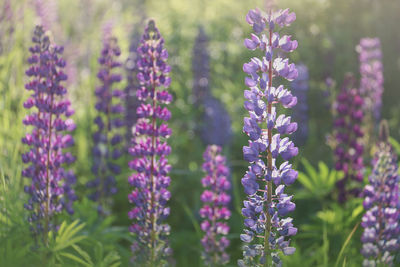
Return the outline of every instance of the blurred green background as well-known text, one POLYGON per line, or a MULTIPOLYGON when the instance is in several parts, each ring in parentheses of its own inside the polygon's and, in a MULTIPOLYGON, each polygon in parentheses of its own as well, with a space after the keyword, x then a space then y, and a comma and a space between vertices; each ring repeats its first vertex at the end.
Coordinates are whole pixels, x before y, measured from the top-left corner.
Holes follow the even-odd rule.
MULTIPOLYGON (((77 189, 79 196, 74 217, 87 224, 82 231, 88 238, 81 246, 87 249, 88 256, 104 261, 101 255, 115 252, 123 266, 128 266, 130 236, 127 230, 129 205, 127 198, 130 189, 126 180, 131 172, 127 166, 128 156, 121 160, 123 171, 118 178, 119 193, 115 197, 112 216, 105 221, 97 217, 95 208, 85 197, 85 183, 91 178, 91 135, 94 130, 94 89, 99 83, 96 77, 103 30, 110 23, 122 49, 121 61, 128 59, 130 41, 143 33, 143 20, 154 18, 165 40, 170 57, 172 83, 170 89, 175 99, 170 106, 173 116, 170 122, 173 134, 169 141, 173 151, 169 159, 173 167, 171 174, 171 214, 168 220, 172 227, 170 238, 177 266, 202 266, 198 211, 200 207, 202 154, 206 146, 195 132, 200 110, 194 108, 192 98, 192 52, 199 25, 203 26, 209 40, 211 87, 213 95, 222 102, 232 118, 233 139, 224 149, 232 173, 233 215, 229 222, 231 226, 230 266, 235 266, 237 259, 241 257, 241 242, 238 237, 242 230, 243 219, 240 212, 244 196, 240 181, 248 166, 242 157, 242 146, 247 144, 247 136, 242 133, 242 119, 246 113, 243 107, 244 75, 241 65, 255 54, 243 47, 243 40, 249 36, 251 29, 244 20, 248 10, 266 5, 265 1, 205 0, 72 0, 46 1, 0 0, 1 17, 0 32, 0 176, 1 180, 0 203, 0 247, 3 251, 3 266, 21 266, 36 258, 29 252, 28 231, 23 205, 27 198, 23 191, 24 180, 20 174, 22 167, 20 156, 25 149, 20 141, 25 132, 22 121, 27 112, 21 105, 28 95, 24 88, 26 63, 34 25, 41 22, 37 12, 38 3, 43 5, 46 17, 51 23, 52 38, 57 44, 64 45, 70 79, 68 86, 77 125, 74 135, 76 142, 72 153, 78 157, 73 167, 78 178, 77 189), (11 18, 6 17, 5 2, 11 3, 11 18), (13 250, 18 256, 6 254, 13 250)), ((392 137, 400 139, 400 92, 400 33, 398 28, 400 9, 400 0, 282 0, 275 3, 280 8, 289 8, 297 14, 297 21, 286 31, 299 41, 299 48, 291 56, 292 61, 305 64, 309 68, 310 88, 308 96, 310 133, 306 145, 300 148, 295 164, 303 174, 301 180, 291 187, 297 207, 294 217, 300 233, 293 239, 298 251, 285 259, 286 266, 334 266, 336 261, 347 266, 360 266, 360 229, 356 229, 354 236, 348 235, 357 224, 363 211, 360 200, 352 200, 344 206, 335 204, 333 183, 339 174, 332 170, 332 151, 326 144, 326 137, 333 129, 325 78, 332 77, 340 87, 345 72, 358 73, 359 64, 355 48, 361 37, 379 37, 382 43, 385 84, 383 98, 382 117, 389 120, 392 137), (347 237, 351 242, 344 246, 347 237)), ((125 81, 120 86, 121 90, 126 85, 125 81)))

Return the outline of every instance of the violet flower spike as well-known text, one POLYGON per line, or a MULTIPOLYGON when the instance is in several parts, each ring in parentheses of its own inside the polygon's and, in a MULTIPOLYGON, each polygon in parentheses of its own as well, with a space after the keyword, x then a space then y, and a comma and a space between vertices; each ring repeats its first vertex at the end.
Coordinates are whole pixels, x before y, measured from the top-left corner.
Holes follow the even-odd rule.
POLYGON ((231 198, 227 191, 230 189, 230 183, 228 179, 229 174, 229 170, 226 165, 226 158, 220 155, 222 148, 215 145, 209 145, 203 155, 205 161, 203 164, 203 169, 206 175, 202 180, 202 184, 205 189, 201 196, 201 200, 204 204, 199 213, 203 220, 201 224, 201 228, 205 233, 205 234, 201 241, 204 249, 202 256, 204 263, 208 266, 221 266, 229 262, 229 255, 224 251, 229 245, 229 240, 225 237, 229 232, 229 227, 226 221, 230 218, 231 213, 228 206, 231 198))
POLYGON ((210 75, 210 57, 208 49, 208 38, 202 27, 199 27, 199 32, 194 45, 193 52, 192 70, 193 72, 193 101, 194 105, 203 111, 199 123, 197 122, 199 134, 203 142, 207 145, 215 144, 220 146, 224 146, 230 142, 232 136, 231 121, 229 114, 222 103, 218 99, 214 97, 211 90, 210 75))
POLYGON ((361 238, 363 244, 361 252, 364 257, 363 266, 394 266, 394 257, 400 250, 400 212, 399 187, 400 177, 398 173, 397 156, 388 140, 389 134, 388 126, 386 121, 382 121, 380 128, 380 140, 377 146, 377 151, 372 162, 373 168, 371 175, 369 177, 369 183, 365 186, 363 194, 365 198, 363 203, 366 212, 363 216, 361 225, 365 228, 361 238))
POLYGON ((341 203, 345 202, 349 194, 358 196, 361 190, 357 185, 361 183, 363 179, 363 171, 364 167, 363 160, 363 153, 364 149, 362 141, 362 138, 364 134, 361 127, 364 115, 362 110, 364 102, 358 89, 353 87, 355 82, 353 75, 347 75, 334 104, 334 108, 336 112, 334 123, 334 127, 335 147, 334 151, 335 159, 335 169, 343 172, 344 174, 343 178, 338 181, 336 185, 338 190, 338 199, 341 203), (355 182, 356 186, 350 185, 355 182))
POLYGON ((171 135, 171 131, 166 122, 172 117, 170 112, 164 105, 172 102, 172 97, 167 90, 171 81, 168 75, 171 67, 166 63, 168 53, 164 46, 164 41, 155 25, 152 19, 148 24, 142 37, 138 50, 138 77, 141 87, 137 92, 137 96, 141 103, 137 109, 138 120, 133 129, 132 143, 129 152, 134 158, 129 164, 130 168, 136 171, 129 177, 129 182, 134 188, 127 198, 134 206, 128 215, 133 222, 129 229, 136 237, 131 247, 134 263, 152 266, 163 266, 166 259, 172 252, 168 244, 168 237, 171 227, 163 221, 168 217, 170 210, 166 205, 171 196, 168 188, 170 181, 169 172, 171 168, 166 158, 172 150, 165 140, 171 135))
POLYGON ((293 139, 296 145, 304 145, 308 138, 308 133, 309 129, 308 124, 308 110, 307 95, 309 87, 309 75, 307 66, 302 64, 297 66, 298 73, 298 77, 291 83, 293 94, 297 99, 298 103, 293 109, 292 114, 292 118, 299 124, 303 126, 293 134, 293 139))
POLYGON ((31 183, 23 189, 31 197, 24 206, 30 213, 28 220, 31 225, 31 229, 36 237, 40 236, 46 246, 48 242, 48 232, 56 230, 57 226, 54 221, 56 215, 66 210, 69 214, 73 214, 72 203, 76 198, 72 185, 77 181, 72 171, 65 170, 64 166, 73 163, 75 159, 70 152, 63 151, 74 144, 72 136, 65 133, 75 130, 75 124, 70 117, 74 112, 66 95, 68 90, 61 84, 68 79, 63 70, 66 64, 62 57, 63 47, 52 45, 42 26, 36 26, 32 40, 34 44, 30 49, 31 55, 28 60, 30 66, 25 74, 31 79, 24 87, 31 92, 31 96, 24 102, 24 108, 32 110, 30 114, 25 117, 23 125, 34 128, 22 138, 22 142, 30 147, 29 151, 21 155, 23 162, 28 165, 22 172, 23 176, 30 179, 31 183))
POLYGON ((122 126, 124 126, 123 115, 124 111, 124 107, 122 106, 123 92, 114 87, 121 81, 121 76, 118 72, 122 64, 117 60, 121 53, 116 38, 109 36, 105 36, 103 43, 103 48, 98 61, 100 65, 100 69, 97 76, 102 85, 96 88, 95 93, 97 100, 95 107, 97 111, 97 115, 93 122, 97 125, 97 130, 93 135, 94 144, 93 149, 93 159, 92 172, 95 178, 87 183, 87 187, 93 189, 93 191, 88 198, 98 203, 98 211, 102 214, 108 214, 112 201, 111 196, 117 192, 117 189, 115 176, 121 173, 121 168, 116 162, 123 154, 124 150, 122 146, 123 140, 122 126))
POLYGON ((266 14, 257 9, 250 11, 245 19, 252 26, 255 33, 250 38, 245 40, 245 46, 251 50, 260 49, 264 54, 263 58, 254 57, 247 63, 243 64, 243 69, 248 75, 245 80, 245 84, 250 88, 243 93, 246 99, 244 105, 250 116, 245 118, 243 130, 250 138, 249 145, 243 147, 244 159, 250 163, 249 169, 241 180, 248 198, 244 202, 242 213, 246 219, 244 223, 246 228, 240 237, 243 242, 248 243, 244 246, 243 259, 238 261, 239 266, 281 266, 282 263, 278 255, 278 250, 282 251, 285 256, 295 253, 295 248, 290 246, 290 236, 297 234, 297 228, 293 227, 292 218, 286 216, 295 209, 295 205, 292 201, 293 197, 284 193, 285 187, 295 182, 299 173, 293 170, 289 160, 298 154, 298 149, 287 136, 296 131, 297 125, 290 117, 283 114, 278 115, 276 111, 276 105, 280 104, 285 108, 290 108, 297 104, 297 98, 281 85, 273 86, 273 79, 280 77, 289 81, 296 79, 298 75, 295 65, 283 56, 297 48, 297 42, 286 35, 280 36, 276 29, 280 27, 289 26, 295 19, 295 14, 286 9, 266 14), (276 165, 279 160, 280 166, 276 165))

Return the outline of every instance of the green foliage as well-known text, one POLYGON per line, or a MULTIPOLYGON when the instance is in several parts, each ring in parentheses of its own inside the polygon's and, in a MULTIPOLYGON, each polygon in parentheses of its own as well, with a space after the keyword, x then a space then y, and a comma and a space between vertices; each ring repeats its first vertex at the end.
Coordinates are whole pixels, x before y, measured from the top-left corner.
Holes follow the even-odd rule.
POLYGON ((341 177, 342 173, 335 170, 334 169, 330 170, 328 166, 324 162, 320 161, 318 163, 318 169, 314 168, 306 158, 302 158, 301 162, 306 172, 299 172, 298 181, 303 185, 306 190, 302 192, 296 193, 296 197, 301 198, 306 198, 325 199, 334 190, 335 184, 341 177))
MULTIPOLYGON (((243 40, 251 31, 244 18, 248 10, 257 6, 262 7, 264 1, 200 0, 118 0, 114 1, 96 0, 88 1, 58 0, 58 18, 51 37, 58 43, 64 45, 68 66, 77 70, 76 78, 68 83, 69 95, 76 112, 73 117, 78 126, 74 134, 76 144, 71 152, 78 158, 73 167, 78 179, 76 189, 79 200, 74 204, 75 213, 72 217, 62 216, 59 233, 51 235, 49 247, 38 249, 31 234, 23 205, 28 199, 22 188, 29 182, 21 177, 21 154, 25 149, 19 140, 27 130, 21 123, 26 112, 21 105, 28 95, 24 87, 27 52, 33 27, 38 20, 28 0, 12 0, 12 6, 17 21, 12 35, 2 35, 1 44, 8 44, 0 55, 0 267, 39 266, 130 266, 130 245, 134 237, 127 231, 130 224, 127 214, 130 207, 126 197, 130 190, 127 179, 131 172, 127 166, 128 157, 121 160, 122 172, 117 178, 119 188, 110 217, 99 216, 95 205, 85 197, 87 193, 84 183, 93 178, 90 170, 94 109, 94 91, 98 83, 96 76, 98 68, 97 60, 101 47, 101 27, 106 20, 113 19, 115 32, 122 50, 121 59, 127 58, 130 38, 132 31, 142 32, 141 28, 132 29, 144 14, 155 19, 165 39, 172 67, 172 92, 175 98, 171 106, 172 118, 170 124, 174 134, 170 139, 173 152, 169 158, 173 168, 171 175, 171 214, 168 220, 172 228, 170 238, 177 266, 202 266, 198 209, 200 208, 202 153, 205 147, 196 132, 201 111, 193 108, 191 97, 192 76, 191 71, 192 49, 199 25, 203 25, 209 38, 211 85, 213 94, 224 104, 232 118, 234 137, 231 144, 224 148, 232 172, 232 211, 229 252, 231 256, 230 266, 235 266, 242 252, 239 236, 243 227, 242 207, 243 191, 240 181, 247 168, 242 156, 242 146, 247 143, 247 138, 242 132, 244 76, 242 66, 253 54, 243 48, 243 40)), ((400 9, 399 0, 372 1, 362 0, 282 0, 277 2, 280 7, 289 8, 297 13, 297 19, 289 33, 299 41, 299 48, 291 60, 306 64, 310 71, 309 109, 310 123, 310 134, 307 145, 299 148, 299 182, 291 189, 297 206, 293 222, 300 230, 293 240, 297 250, 294 255, 284 258, 284 266, 349 266, 360 266, 362 259, 360 255, 360 228, 355 228, 364 211, 360 199, 354 199, 342 206, 335 203, 335 183, 343 175, 332 168, 332 151, 325 144, 325 137, 333 128, 327 98, 323 93, 325 77, 334 77, 339 87, 345 71, 358 72, 357 55, 354 48, 362 36, 378 36, 382 39, 385 83, 383 117, 388 118, 394 138, 390 140, 399 155, 400 122, 398 101, 399 67, 394 55, 398 55, 400 38, 395 27, 400 9)))

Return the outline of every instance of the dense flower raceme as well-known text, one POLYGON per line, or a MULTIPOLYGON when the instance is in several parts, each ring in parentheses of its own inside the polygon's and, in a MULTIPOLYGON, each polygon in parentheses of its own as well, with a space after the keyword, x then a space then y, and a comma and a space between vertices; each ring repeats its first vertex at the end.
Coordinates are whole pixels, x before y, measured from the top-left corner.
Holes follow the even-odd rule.
POLYGON ((193 101, 196 106, 201 108, 203 111, 200 123, 197 124, 199 128, 200 136, 203 142, 208 145, 215 144, 222 146, 230 142, 232 136, 231 121, 230 117, 223 105, 218 99, 213 96, 210 87, 210 65, 208 46, 208 38, 201 26, 193 49, 193 58, 192 67, 194 79, 193 88, 193 101))
POLYGON ((123 153, 123 149, 121 146, 123 139, 122 127, 124 123, 122 116, 124 109, 122 105, 123 91, 115 89, 115 85, 121 81, 121 75, 117 73, 121 66, 121 64, 118 59, 120 52, 116 39, 111 36, 104 38, 103 48, 98 61, 100 65, 100 69, 97 76, 100 81, 101 85, 95 89, 95 93, 97 100, 95 107, 97 111, 97 115, 94 120, 98 130, 93 135, 94 144, 93 149, 93 159, 92 172, 94 175, 94 180, 88 182, 86 187, 93 188, 93 192, 89 197, 94 201, 98 202, 98 208, 99 212, 107 212, 111 201, 110 196, 116 193, 117 190, 115 176, 121 172, 120 166, 115 161, 119 159, 123 153))
POLYGON ((363 98, 361 97, 358 89, 353 87, 355 82, 353 75, 347 75, 340 91, 337 96, 334 106, 336 113, 334 121, 334 129, 335 147, 334 151, 335 159, 335 166, 336 170, 344 171, 344 177, 337 182, 338 194, 338 200, 342 203, 346 201, 349 192, 357 196, 360 192, 359 185, 358 183, 363 181, 363 171, 364 167, 363 162, 363 146, 362 142, 363 132, 361 128, 363 119, 363 98), (355 185, 350 184, 356 181, 355 185))
POLYGON ((363 245, 361 252, 365 258, 363 266, 394 266, 394 255, 400 251, 400 214, 399 187, 400 177, 398 173, 397 157, 388 141, 388 128, 385 122, 381 126, 381 135, 373 163, 373 169, 369 179, 369 184, 366 185, 363 193, 365 198, 364 203, 364 207, 366 211, 362 219, 362 225, 365 229, 361 238, 363 245))
POLYGON ((72 203, 76 198, 72 185, 77 181, 72 171, 65 170, 63 166, 74 162, 75 158, 68 152, 63 151, 74 144, 73 136, 63 133, 75 130, 75 125, 70 116, 74 113, 66 96, 67 90, 61 83, 68 78, 62 71, 66 64, 61 56, 63 48, 52 44, 41 26, 36 26, 32 40, 34 44, 30 49, 32 55, 28 60, 30 66, 26 73, 31 79, 24 87, 33 94, 24 103, 24 107, 33 111, 22 120, 24 125, 33 127, 32 131, 23 138, 22 142, 30 147, 30 150, 22 155, 23 162, 29 164, 22 172, 23 176, 29 178, 31 183, 25 187, 25 192, 29 194, 30 198, 25 208, 31 212, 28 220, 32 225, 32 229, 36 234, 43 233, 45 243, 48 231, 55 229, 54 216, 64 210, 71 214, 73 214, 72 203))
POLYGON ((308 136, 309 127, 308 126, 308 112, 307 95, 309 87, 309 77, 308 68, 302 64, 297 66, 298 76, 291 84, 294 96, 296 96, 298 103, 293 109, 292 116, 293 120, 297 122, 301 127, 293 135, 293 139, 296 145, 304 145, 307 140, 308 136))
POLYGON ((142 87, 137 91, 137 96, 141 102, 137 110, 138 121, 133 129, 132 145, 128 152, 135 158, 128 165, 136 172, 129 178, 129 182, 134 188, 128 199, 134 206, 128 215, 134 221, 129 230, 137 237, 131 247, 134 256, 133 260, 137 263, 145 263, 151 266, 161 266, 166 258, 171 252, 167 239, 170 229, 169 225, 164 223, 170 211, 166 204, 170 197, 168 189, 170 182, 168 173, 171 168, 167 161, 167 157, 170 153, 171 149, 165 140, 171 135, 171 130, 165 122, 171 118, 171 112, 161 105, 171 103, 172 97, 167 90, 171 81, 168 75, 171 68, 166 62, 168 55, 167 51, 164 47, 164 41, 155 25, 154 21, 150 21, 142 37, 138 51, 138 78, 142 87))
POLYGON ((297 98, 281 85, 274 87, 272 79, 278 77, 291 81, 297 78, 298 73, 294 64, 289 63, 288 59, 283 57, 286 53, 291 52, 297 48, 297 41, 291 40, 291 36, 286 35, 280 36, 277 31, 277 27, 289 26, 297 17, 287 9, 266 14, 257 9, 249 12, 246 18, 247 22, 252 25, 255 33, 251 35, 251 39, 245 39, 245 46, 251 50, 259 49, 263 51, 264 55, 261 59, 253 57, 250 62, 244 64, 243 69, 249 76, 245 78, 245 84, 251 89, 245 91, 244 95, 247 100, 244 104, 250 115, 244 119, 244 125, 243 129, 250 139, 248 146, 243 147, 244 159, 251 164, 242 181, 248 199, 244 201, 243 214, 246 218, 244 223, 246 228, 241 236, 241 240, 247 243, 244 247, 244 259, 239 261, 239 266, 281 266, 281 261, 276 250, 282 250, 286 256, 295 253, 295 248, 290 247, 290 237, 296 234, 297 230, 292 223, 292 218, 286 216, 296 208, 291 196, 284 193, 285 187, 293 183, 297 178, 298 173, 294 170, 288 161, 298 153, 298 149, 287 136, 297 130, 297 124, 291 121, 290 117, 283 114, 277 116, 276 105, 280 104, 285 108, 292 108, 297 102, 297 98), (267 32, 263 33, 266 28, 267 32))
POLYGON ((384 79, 383 78, 383 72, 382 55, 381 46, 379 38, 362 38, 356 49, 359 54, 360 68, 361 79, 360 82, 360 93, 364 100, 364 109, 365 115, 371 116, 372 122, 373 125, 379 122, 382 102, 383 86, 384 79))
POLYGON ((226 158, 220 155, 221 151, 221 147, 214 145, 209 145, 203 155, 204 160, 203 169, 206 173, 206 175, 202 180, 202 184, 205 189, 201 196, 201 201, 205 204, 200 210, 200 215, 203 219, 201 227, 205 234, 201 241, 204 249, 202 256, 207 266, 221 266, 229 261, 229 256, 225 251, 229 244, 229 240, 225 236, 229 231, 229 227, 226 222, 229 218, 231 213, 228 207, 230 200, 230 196, 227 192, 230 188, 230 183, 228 179, 229 171, 226 165, 226 158))

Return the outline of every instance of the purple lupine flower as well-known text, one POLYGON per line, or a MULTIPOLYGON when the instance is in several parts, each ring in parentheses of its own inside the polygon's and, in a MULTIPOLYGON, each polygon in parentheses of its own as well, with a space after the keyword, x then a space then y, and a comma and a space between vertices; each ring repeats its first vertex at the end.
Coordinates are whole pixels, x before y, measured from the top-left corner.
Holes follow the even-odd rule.
POLYGON ((361 127, 363 119, 363 113, 362 108, 364 103, 362 98, 358 89, 354 88, 355 78, 351 75, 347 75, 340 91, 336 98, 334 105, 336 113, 334 121, 334 129, 335 147, 334 151, 335 159, 335 169, 338 170, 343 171, 344 177, 337 182, 338 194, 338 200, 342 203, 346 201, 348 193, 351 193, 356 196, 360 193, 359 184, 363 179, 363 171, 364 167, 363 162, 363 150, 364 150, 362 141, 363 133, 361 127), (355 186, 350 183, 356 182, 355 186))
POLYGON ((201 229, 205 232, 205 236, 201 240, 204 250, 202 254, 204 261, 207 266, 221 266, 229 262, 229 255, 224 251, 229 245, 229 240, 225 237, 229 232, 229 227, 226 222, 229 218, 231 214, 228 206, 230 202, 230 196, 227 192, 230 188, 230 183, 228 178, 229 174, 229 170, 226 165, 226 158, 220 155, 222 148, 215 145, 209 145, 203 155, 205 161, 203 164, 203 169, 207 175, 202 179, 202 183, 205 190, 201 196, 201 200, 204 204, 199 213, 203 220, 201 224, 201 229))
POLYGON ((128 165, 136 172, 129 178, 129 182, 134 188, 127 198, 134 206, 128 214, 129 218, 133 220, 130 230, 136 238, 131 247, 134 256, 132 260, 139 264, 143 263, 152 266, 162 266, 165 262, 166 257, 172 253, 168 243, 168 237, 171 227, 163 221, 168 217, 170 210, 166 205, 171 196, 168 188, 170 181, 169 172, 171 168, 166 158, 170 153, 171 149, 166 140, 172 132, 166 123, 171 117, 171 112, 162 104, 170 104, 172 97, 167 90, 172 80, 167 76, 171 69, 167 63, 168 53, 164 46, 164 41, 155 25, 155 21, 151 20, 145 30, 138 49, 138 77, 141 87, 136 93, 141 103, 137 109, 138 120, 133 129, 132 145, 128 152, 135 158, 128 165))
POLYGON ((230 116, 221 102, 212 95, 210 88, 210 58, 208 48, 208 38, 201 26, 193 49, 193 54, 192 69, 194 78, 193 87, 193 102, 197 107, 201 107, 203 112, 201 116, 201 121, 199 124, 199 133, 202 140, 206 145, 214 144, 222 146, 230 142, 232 136, 231 121, 230 116))
POLYGON ((199 26, 199 31, 194 44, 193 51, 192 69, 193 75, 193 95, 193 103, 196 105, 201 105, 205 98, 211 95, 209 81, 210 83, 210 57, 208 49, 208 38, 203 28, 204 27, 199 26))
POLYGON ((69 213, 73 214, 72 203, 76 198, 72 185, 77 181, 73 172, 64 169, 64 165, 73 163, 75 159, 70 152, 63 151, 74 144, 73 136, 63 133, 75 130, 75 125, 70 116, 74 113, 66 96, 67 90, 62 84, 67 78, 62 69, 65 67, 66 63, 61 56, 64 48, 50 44, 49 36, 44 34, 42 26, 36 26, 32 40, 34 44, 30 49, 31 56, 28 60, 30 66, 26 73, 31 79, 25 86, 27 90, 32 92, 31 97, 24 102, 24 108, 35 110, 25 117, 23 124, 27 126, 33 126, 33 130, 22 139, 23 143, 30 146, 30 150, 22 155, 23 162, 29 164, 22 172, 23 176, 30 179, 31 183, 25 187, 25 192, 29 194, 30 198, 25 208, 31 212, 28 220, 32 225, 32 231, 36 234, 42 234, 44 243, 47 244, 47 233, 57 228, 54 222, 55 215, 65 210, 69 213))
POLYGON ((256 34, 252 34, 250 39, 245 40, 245 45, 249 50, 261 49, 265 55, 261 58, 253 57, 250 62, 243 64, 243 69, 248 75, 245 80, 245 84, 251 89, 245 91, 244 95, 247 100, 244 105, 250 116, 245 118, 243 130, 250 138, 249 145, 243 147, 244 159, 250 163, 249 169, 241 180, 248 198, 244 203, 242 213, 245 218, 245 231, 240 237, 243 242, 248 243, 244 246, 243 259, 238 261, 239 266, 268 266, 275 265, 280 266, 281 261, 278 255, 278 250, 282 251, 285 256, 295 253, 295 248, 290 246, 290 236, 297 234, 297 228, 293 227, 292 218, 286 216, 295 209, 295 205, 292 201, 293 196, 284 193, 285 187, 295 182, 298 174, 288 161, 298 153, 298 149, 287 136, 296 131, 297 125, 290 117, 283 114, 277 115, 277 105, 281 104, 284 108, 292 108, 297 102, 297 98, 287 89, 282 85, 273 85, 273 78, 281 78, 291 81, 297 78, 298 73, 294 64, 289 62, 284 56, 287 52, 291 52, 297 48, 297 41, 291 40, 291 36, 285 35, 281 36, 276 31, 278 27, 289 26, 297 17, 287 9, 266 14, 256 8, 247 14, 246 19, 256 34))
POLYGON ((362 38, 356 49, 359 54, 360 68, 361 79, 360 82, 360 93, 364 100, 364 112, 366 116, 371 116, 372 121, 370 122, 374 125, 379 122, 382 102, 382 95, 384 90, 383 85, 384 80, 383 75, 382 53, 381 48, 381 44, 379 38, 362 38))
POLYGON ((110 197, 117 192, 115 175, 121 174, 120 166, 115 161, 119 159, 123 153, 123 149, 121 146, 123 139, 121 128, 124 124, 122 119, 122 115, 124 111, 122 104, 123 92, 115 88, 115 85, 121 81, 121 76, 118 72, 122 64, 117 60, 121 53, 116 39, 107 33, 103 41, 103 48, 98 61, 101 66, 97 76, 102 84, 96 88, 95 94, 97 98, 95 107, 98 113, 93 122, 97 125, 97 130, 93 135, 94 144, 93 151, 93 159, 92 172, 95 176, 94 180, 88 182, 87 187, 95 189, 89 198, 98 203, 98 209, 100 213, 106 213, 111 203, 110 197))
POLYGON ((309 87, 309 77, 308 68, 302 64, 297 66, 298 73, 298 77, 291 83, 293 94, 297 99, 298 103, 293 109, 292 116, 293 120, 299 124, 303 126, 293 134, 293 139, 296 145, 303 145, 306 143, 308 136, 308 129, 309 131, 308 122, 308 112, 307 95, 309 87))
POLYGON ((394 152, 388 140, 389 134, 388 126, 386 121, 382 121, 380 128, 380 140, 377 146, 377 151, 372 163, 373 167, 372 173, 369 177, 369 183, 365 187, 363 194, 365 198, 363 204, 366 212, 363 216, 361 225, 365 228, 361 240, 363 244, 361 252, 365 258, 362 266, 394 266, 394 255, 400 251, 400 214, 399 187, 400 177, 398 173, 397 156, 394 152))

